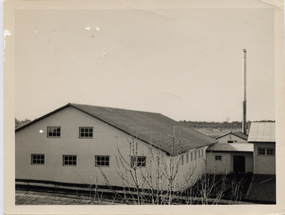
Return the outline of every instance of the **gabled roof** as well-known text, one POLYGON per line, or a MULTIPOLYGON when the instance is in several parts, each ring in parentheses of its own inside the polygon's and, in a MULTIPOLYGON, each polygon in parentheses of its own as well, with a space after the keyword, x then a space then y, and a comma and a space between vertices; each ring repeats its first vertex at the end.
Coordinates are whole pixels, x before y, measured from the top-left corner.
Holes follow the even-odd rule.
POLYGON ((275 142, 275 122, 252 122, 250 128, 248 140, 248 142, 275 142))
POLYGON ((246 140, 248 139, 248 135, 243 133, 239 131, 237 132, 230 132, 223 134, 222 135, 215 138, 215 139, 219 139, 227 135, 231 134, 243 139, 246 140))
POLYGON ((132 136, 136 137, 142 141, 152 145, 164 151, 168 154, 175 154, 182 153, 190 149, 197 148, 210 145, 218 141, 175 121, 159 113, 155 113, 122 109, 87 105, 70 103, 62 107, 31 122, 23 126, 16 129, 17 132, 47 117, 68 107, 76 108, 76 109, 85 113, 116 128, 132 136), (175 137, 175 146, 172 150, 173 140, 173 134, 175 137))
POLYGON ((253 152, 253 144, 247 143, 217 143, 213 145, 208 147, 207 150, 207 152, 211 151, 220 152, 253 152))

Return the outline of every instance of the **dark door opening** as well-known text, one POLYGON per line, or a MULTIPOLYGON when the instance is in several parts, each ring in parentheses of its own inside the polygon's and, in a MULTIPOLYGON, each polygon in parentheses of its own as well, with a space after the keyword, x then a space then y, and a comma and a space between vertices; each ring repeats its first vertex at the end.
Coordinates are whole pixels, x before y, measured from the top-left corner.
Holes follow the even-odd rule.
POLYGON ((245 171, 245 156, 233 156, 233 171, 236 173, 244 173, 245 171))

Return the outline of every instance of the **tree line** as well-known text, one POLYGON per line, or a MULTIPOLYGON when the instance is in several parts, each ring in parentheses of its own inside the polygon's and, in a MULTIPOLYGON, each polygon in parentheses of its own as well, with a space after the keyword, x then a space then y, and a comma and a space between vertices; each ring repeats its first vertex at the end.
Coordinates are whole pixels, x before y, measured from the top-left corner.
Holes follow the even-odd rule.
MULTIPOLYGON (((198 121, 189 121, 183 120, 185 121, 180 121, 180 123, 184 123, 185 124, 189 127, 195 129, 217 129, 221 130, 225 129, 229 129, 234 130, 243 128, 242 127, 242 122, 240 121, 234 121, 230 122, 226 121, 222 122, 216 122, 198 121)), ((272 120, 259 120, 261 121, 248 121, 247 124, 247 128, 249 128, 251 123, 252 122, 275 122, 272 120)))
POLYGON ((28 119, 23 120, 19 120, 15 118, 15 126, 16 130, 17 128, 22 126, 32 121, 28 119))

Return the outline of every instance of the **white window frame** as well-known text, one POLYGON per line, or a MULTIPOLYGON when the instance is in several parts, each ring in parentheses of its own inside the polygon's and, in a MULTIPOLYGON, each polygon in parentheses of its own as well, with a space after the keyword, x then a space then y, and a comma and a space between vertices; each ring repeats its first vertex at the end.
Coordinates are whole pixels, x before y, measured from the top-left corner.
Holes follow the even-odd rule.
POLYGON ((110 156, 108 155, 95 155, 95 167, 110 167, 110 156), (98 159, 99 159, 101 164, 98 164, 98 159), (103 158, 107 160, 105 160, 101 159, 103 160, 100 159, 103 158), (109 165, 104 165, 107 164, 109 165))
POLYGON ((260 156, 265 156, 274 157, 275 155, 275 148, 273 147, 258 147, 257 150, 257 155, 260 156), (268 150, 273 150, 273 154, 268 154, 268 150), (264 150, 264 154, 260 154, 260 151, 258 150, 264 150))
POLYGON ((146 156, 131 156, 131 166, 132 168, 141 167, 146 167, 146 164, 147 160, 146 156), (141 159, 144 159, 144 162, 141 162, 141 159), (138 161, 139 159, 139 163, 138 161))
POLYGON ((94 130, 93 127, 86 127, 88 126, 85 127, 81 126, 83 127, 79 127, 79 138, 82 139, 93 139, 94 134, 94 130), (85 135, 85 133, 89 134, 90 130, 89 132, 90 128, 92 131, 92 136, 90 137, 89 135, 88 137, 82 136, 81 135, 83 132, 85 135), (86 132, 84 131, 82 132, 81 129, 88 129, 88 131, 86 132))
POLYGON ((43 154, 31 154, 31 165, 44 165, 45 163, 45 155, 43 154), (38 159, 37 156, 40 156, 38 159), (43 160, 43 164, 41 161, 43 160), (36 161, 35 163, 33 162, 36 161), (39 161, 41 162, 37 162, 38 161, 39 161), (36 155, 36 159, 35 157, 36 155))
POLYGON ((222 161, 223 158, 222 155, 215 155, 215 161, 222 161), (221 158, 219 159, 216 158, 221 158))
POLYGON ((63 166, 77 166, 77 155, 63 155, 63 166), (73 164, 66 164, 66 162, 64 161, 73 161, 73 159, 71 160, 70 159, 66 160, 66 158, 70 158, 71 157, 75 157, 75 165, 73 164))
POLYGON ((61 138, 61 126, 48 126, 47 129, 47 138, 61 138), (57 132, 50 132, 49 133, 50 129, 59 129, 59 137, 58 135, 54 136, 50 136, 49 134, 51 133, 52 134, 57 134, 57 132))

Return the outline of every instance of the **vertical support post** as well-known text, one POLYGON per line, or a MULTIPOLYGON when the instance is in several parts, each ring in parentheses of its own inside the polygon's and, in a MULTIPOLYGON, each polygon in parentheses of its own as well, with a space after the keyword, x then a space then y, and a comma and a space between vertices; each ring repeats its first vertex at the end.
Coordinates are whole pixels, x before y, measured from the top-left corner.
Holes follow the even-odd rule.
POLYGON ((243 108, 243 117, 242 130, 244 134, 248 133, 246 131, 246 105, 247 107, 246 102, 246 52, 247 54, 246 49, 243 50, 244 54, 244 93, 243 108))

